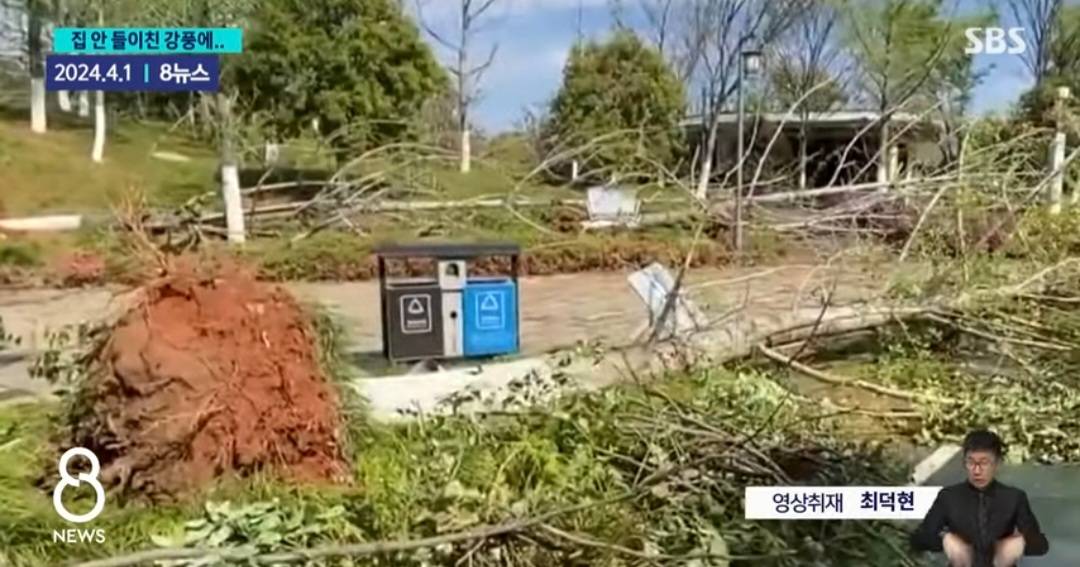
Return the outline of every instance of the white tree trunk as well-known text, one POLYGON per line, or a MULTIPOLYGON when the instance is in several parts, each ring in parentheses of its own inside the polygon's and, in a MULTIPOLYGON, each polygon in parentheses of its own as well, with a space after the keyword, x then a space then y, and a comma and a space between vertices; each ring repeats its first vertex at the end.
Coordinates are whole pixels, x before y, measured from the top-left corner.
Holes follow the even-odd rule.
POLYGON ((105 97, 104 91, 95 91, 95 122, 94 137, 92 153, 92 160, 96 163, 102 162, 105 141, 106 127, 105 97))
POLYGON ((471 133, 470 128, 467 127, 462 129, 461 136, 461 150, 460 173, 469 173, 471 170, 471 133))
MULTIPOLYGON (((698 183, 695 193, 696 197, 701 200, 707 199, 708 195, 708 185, 711 177, 714 158, 716 150, 717 138, 719 126, 718 117, 713 119, 710 125, 705 146, 698 183)), ((740 155, 737 159, 741 159, 740 155)))
MULTIPOLYGON (((222 192, 225 209, 227 236, 228 241, 232 244, 244 244, 246 232, 242 198, 237 161, 235 154, 233 141, 235 133, 233 120, 232 101, 226 94, 219 92, 216 96, 216 102, 220 125, 219 151, 220 155, 222 192)), ((211 102, 210 97, 206 96, 202 98, 208 109, 211 102)))
POLYGON ((280 146, 277 142, 266 141, 264 144, 264 165, 270 167, 278 165, 280 157, 280 146))
POLYGON ((45 79, 42 77, 31 78, 31 130, 36 133, 45 133, 47 129, 46 108, 46 100, 45 79))
POLYGON ((241 244, 245 242, 245 222, 243 210, 240 185, 237 165, 233 163, 224 163, 221 168, 222 188, 225 207, 228 242, 236 244, 241 244))
POLYGON ((90 112, 89 93, 88 91, 78 91, 78 116, 84 118, 89 117, 90 112))
POLYGON ((1054 173, 1048 188, 1048 199, 1050 207, 1050 213, 1055 215, 1060 213, 1062 209, 1063 199, 1064 175, 1062 168, 1065 158, 1066 134, 1062 132, 1058 132, 1055 136, 1051 146, 1050 165, 1050 171, 1054 173))
POLYGON ((72 111, 72 105, 69 91, 65 90, 57 91, 57 98, 60 109, 64 112, 69 113, 72 111))

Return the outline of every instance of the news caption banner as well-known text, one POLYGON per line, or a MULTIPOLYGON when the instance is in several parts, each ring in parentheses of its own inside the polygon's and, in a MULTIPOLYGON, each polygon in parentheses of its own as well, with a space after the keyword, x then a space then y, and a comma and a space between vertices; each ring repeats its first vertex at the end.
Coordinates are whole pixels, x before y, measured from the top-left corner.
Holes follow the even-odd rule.
POLYGON ((53 52, 57 53, 76 54, 203 54, 242 53, 242 28, 55 28, 53 52))
POLYGON ((745 493, 745 518, 765 520, 921 520, 928 512, 941 488, 928 486, 768 486, 764 487, 747 487, 745 493))
POLYGON ((46 55, 46 90, 95 90, 115 92, 142 92, 218 91, 220 82, 220 54, 242 52, 242 30, 238 28, 57 28, 54 35, 54 52, 46 55))
POLYGON ((46 58, 46 90, 96 90, 116 92, 137 91, 175 92, 180 91, 217 91, 219 86, 220 70, 218 55, 83 55, 49 54, 46 58))

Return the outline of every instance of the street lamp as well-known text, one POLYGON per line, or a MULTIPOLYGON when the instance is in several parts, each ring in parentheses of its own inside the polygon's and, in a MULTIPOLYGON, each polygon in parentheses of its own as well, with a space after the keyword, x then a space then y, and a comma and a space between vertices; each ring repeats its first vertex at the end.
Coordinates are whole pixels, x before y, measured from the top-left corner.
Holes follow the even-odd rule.
POLYGON ((743 175, 744 153, 744 79, 756 77, 761 71, 764 64, 762 51, 756 47, 754 38, 750 38, 740 52, 737 76, 737 147, 736 184, 733 245, 736 252, 741 252, 743 247, 743 231, 742 227, 743 205, 743 175))

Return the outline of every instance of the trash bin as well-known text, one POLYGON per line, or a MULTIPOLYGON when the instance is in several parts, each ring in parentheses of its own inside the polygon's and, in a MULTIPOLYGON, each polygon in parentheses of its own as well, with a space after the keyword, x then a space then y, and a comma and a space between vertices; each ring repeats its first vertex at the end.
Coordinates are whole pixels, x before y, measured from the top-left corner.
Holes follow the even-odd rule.
POLYGON ((444 350, 444 332, 442 302, 442 291, 437 282, 429 281, 399 281, 388 284, 385 291, 385 300, 383 304, 384 336, 386 340, 386 354, 392 360, 412 360, 442 357, 444 350))
POLYGON ((384 355, 392 361, 405 361, 498 355, 517 352, 519 347, 518 324, 517 265, 521 247, 511 243, 465 244, 416 243, 404 245, 390 244, 377 247, 375 251, 378 262, 384 355), (425 279, 388 278, 386 263, 388 259, 406 261, 419 258, 434 259, 435 274, 425 279), (468 261, 483 256, 502 256, 510 258, 510 276, 495 278, 468 278, 468 261))
POLYGON ((468 357, 502 355, 516 353, 519 348, 518 298, 516 282, 508 278, 476 278, 468 280, 464 290, 464 355, 468 357))

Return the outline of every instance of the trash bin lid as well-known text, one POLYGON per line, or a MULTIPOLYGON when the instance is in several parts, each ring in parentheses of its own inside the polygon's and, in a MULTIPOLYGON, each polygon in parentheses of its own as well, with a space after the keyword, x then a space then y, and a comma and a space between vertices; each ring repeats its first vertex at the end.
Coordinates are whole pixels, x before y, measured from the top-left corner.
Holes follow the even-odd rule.
POLYGON ((511 242, 465 243, 410 243, 406 244, 388 243, 377 245, 374 250, 375 255, 385 258, 424 258, 447 259, 466 259, 487 256, 519 256, 521 252, 521 245, 511 242))

